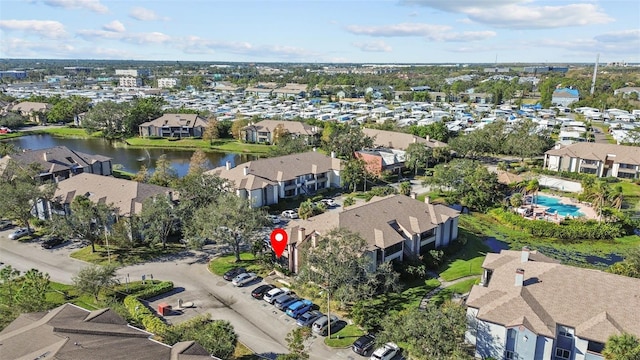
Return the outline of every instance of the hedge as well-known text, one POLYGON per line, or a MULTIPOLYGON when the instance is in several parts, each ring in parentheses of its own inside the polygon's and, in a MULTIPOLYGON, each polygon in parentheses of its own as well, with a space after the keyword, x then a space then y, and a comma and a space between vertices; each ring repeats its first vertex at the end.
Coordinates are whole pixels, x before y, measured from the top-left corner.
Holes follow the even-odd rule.
POLYGON ((148 331, 156 335, 161 336, 166 333, 169 326, 165 323, 150 310, 140 299, 148 299, 162 294, 172 290, 174 286, 172 282, 168 281, 156 284, 124 298, 124 305, 137 325, 141 325, 148 331))
POLYGON ((508 223, 520 229, 529 232, 532 236, 555 238, 564 240, 603 239, 613 239, 619 237, 624 236, 626 232, 623 228, 622 224, 614 223, 599 222, 592 220, 585 221, 578 219, 565 219, 559 224, 546 221, 526 219, 515 213, 501 209, 494 209, 489 212, 494 218, 504 223, 508 223))

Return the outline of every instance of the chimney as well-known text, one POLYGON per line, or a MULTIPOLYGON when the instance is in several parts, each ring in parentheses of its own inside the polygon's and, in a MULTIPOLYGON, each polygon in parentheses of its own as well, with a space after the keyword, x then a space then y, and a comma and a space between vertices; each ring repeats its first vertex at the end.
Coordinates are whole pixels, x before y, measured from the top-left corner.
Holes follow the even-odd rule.
POLYGON ((306 229, 302 227, 299 227, 298 230, 298 243, 300 243, 304 240, 305 236, 305 231, 306 229))
POLYGON ((331 158, 335 158, 336 156, 335 152, 333 150, 331 153, 331 158))
POLYGON ((314 248, 316 248, 317 244, 317 234, 314 230, 311 235, 311 246, 314 248))
POLYGON ((244 177, 245 176, 247 176, 249 172, 249 169, 246 165, 243 170, 244 177))
POLYGON ((515 282, 515 286, 518 287, 523 287, 524 275, 525 270, 521 268, 518 268, 516 271, 515 282))
POLYGON ((231 161, 226 161, 226 170, 230 170, 232 168, 231 163, 231 161))
POLYGON ((424 201, 425 204, 430 204, 430 198, 429 196, 425 196, 424 201))
POLYGON ((416 199, 417 195, 415 192, 412 192, 411 191, 410 196, 412 199, 416 199))
POLYGON ((521 262, 524 263, 528 262, 529 261, 530 249, 526 246, 525 245, 522 249, 521 254, 521 262))

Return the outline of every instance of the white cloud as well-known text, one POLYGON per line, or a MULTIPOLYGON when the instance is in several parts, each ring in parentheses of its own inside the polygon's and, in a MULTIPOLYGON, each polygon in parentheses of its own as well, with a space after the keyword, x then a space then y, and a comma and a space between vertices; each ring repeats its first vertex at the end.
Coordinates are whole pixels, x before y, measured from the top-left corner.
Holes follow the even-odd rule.
POLYGON ((67 9, 84 9, 92 11, 98 13, 107 13, 109 9, 98 0, 41 0, 45 4, 54 7, 59 7, 67 9))
POLYGON ((102 29, 108 31, 116 32, 121 33, 126 31, 124 24, 117 20, 115 20, 102 26, 102 29))
POLYGON ((160 19, 156 12, 152 10, 146 8, 140 7, 135 7, 130 10, 129 16, 137 20, 142 21, 151 21, 158 20, 160 19))
POLYGON ((18 58, 41 58, 43 54, 47 54, 47 57, 69 58, 69 54, 74 52, 76 50, 74 46, 50 41, 51 40, 34 41, 21 38, 5 38, 0 44, 0 53, 4 56, 18 58))
POLYGON ((381 40, 376 41, 366 42, 359 43, 361 42, 352 43, 352 45, 358 48, 362 51, 369 52, 392 52, 392 47, 381 40))
POLYGON ((286 59, 290 61, 318 59, 319 54, 297 47, 281 45, 254 45, 248 42, 231 42, 207 39, 196 36, 189 36, 181 39, 175 39, 176 46, 178 46, 186 53, 195 53, 200 54, 220 52, 242 55, 253 57, 266 58, 274 57, 286 59))
POLYGON ((62 23, 50 20, 0 20, 0 29, 7 31, 22 31, 20 32, 35 34, 41 37, 52 38, 52 39, 65 37, 67 34, 62 23))
POLYGON ((637 49, 640 41, 640 29, 632 29, 630 30, 626 30, 613 32, 609 32, 604 34, 598 35, 593 38, 599 41, 607 43, 623 42, 627 43, 631 46, 636 46, 637 49))
POLYGON ((168 35, 159 32, 141 33, 129 33, 100 30, 79 30, 77 35, 86 40, 91 41, 95 39, 122 40, 121 41, 140 45, 169 43, 174 40, 168 35))
POLYGON ((534 0, 492 0, 474 1, 466 0, 452 1, 430 0, 403 0, 402 4, 425 6, 448 12, 465 14, 471 20, 475 22, 502 28, 524 29, 556 28, 600 24, 605 24, 615 20, 605 13, 603 9, 594 4, 580 2, 572 4, 549 6, 534 5, 534 0))
POLYGON ((402 37, 419 36, 423 37, 428 41, 443 41, 447 42, 474 41, 482 40, 496 36, 496 33, 492 31, 475 31, 455 32, 451 26, 416 23, 403 23, 399 24, 378 26, 365 26, 351 25, 344 28, 349 32, 358 35, 365 35, 377 37, 402 37))

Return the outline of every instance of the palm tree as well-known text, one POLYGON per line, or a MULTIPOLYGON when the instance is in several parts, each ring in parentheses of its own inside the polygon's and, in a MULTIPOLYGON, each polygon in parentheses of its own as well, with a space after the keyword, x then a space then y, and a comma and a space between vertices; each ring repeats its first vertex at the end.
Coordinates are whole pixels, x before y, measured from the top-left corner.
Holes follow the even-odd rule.
POLYGON ((537 203, 536 202, 535 200, 540 187, 539 182, 536 178, 535 178, 528 181, 525 188, 526 194, 533 194, 532 203, 533 204, 537 203))
POLYGON ((606 182, 602 181, 598 181, 593 185, 591 189, 591 193, 588 195, 588 199, 592 201, 592 205, 597 212, 598 210, 598 215, 600 222, 602 219, 602 211, 605 205, 610 193, 610 189, 606 182))
POLYGON ((626 333, 623 333, 619 335, 613 335, 609 337, 605 345, 605 347, 602 353, 606 360, 636 360, 640 359, 640 340, 634 335, 626 333))
POLYGON ((611 207, 616 208, 614 209, 620 210, 622 206, 623 202, 623 191, 622 186, 618 185, 613 190, 610 194, 608 199, 610 203, 611 207))

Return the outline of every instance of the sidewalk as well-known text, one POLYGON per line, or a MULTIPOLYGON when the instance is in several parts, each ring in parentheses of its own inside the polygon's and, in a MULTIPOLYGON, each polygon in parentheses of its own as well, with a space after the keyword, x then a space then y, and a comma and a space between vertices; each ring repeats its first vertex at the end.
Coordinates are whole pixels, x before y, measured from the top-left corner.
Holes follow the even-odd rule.
POLYGON ((447 281, 439 276, 436 272, 427 272, 432 278, 436 278, 440 282, 440 286, 432 290, 425 295, 420 304, 419 309, 424 310, 431 299, 440 292, 446 288, 453 285, 466 280, 479 277, 479 275, 471 275, 459 278, 451 281, 447 281))

